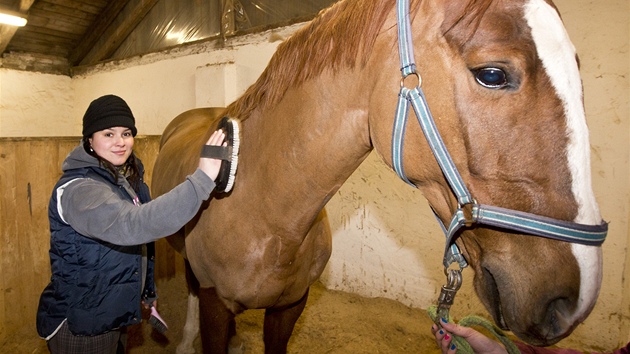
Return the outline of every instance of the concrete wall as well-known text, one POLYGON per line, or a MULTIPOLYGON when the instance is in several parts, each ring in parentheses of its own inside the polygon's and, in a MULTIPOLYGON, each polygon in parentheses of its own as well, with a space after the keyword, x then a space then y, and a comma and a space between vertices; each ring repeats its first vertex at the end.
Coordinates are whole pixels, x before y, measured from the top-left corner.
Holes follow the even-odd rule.
MULTIPOLYGON (((262 71, 279 42, 295 30, 296 26, 276 31, 230 40, 223 44, 208 43, 89 68, 73 78, 4 70, 0 68, 0 137, 80 135, 82 115, 91 100, 101 94, 114 93, 126 98, 136 116, 140 135, 158 135, 173 117, 190 108, 209 105, 222 106, 236 98, 262 71)), ((629 6, 628 0, 611 0, 595 2, 587 0, 559 0, 555 3, 560 9, 568 31, 580 55, 585 92, 585 105, 591 131, 593 183, 603 216, 610 222, 609 238, 603 247, 605 256, 604 281, 599 301, 589 319, 560 345, 607 351, 630 339, 630 285, 623 276, 630 270, 627 257, 630 179, 628 170, 630 105, 629 6)), ((405 185, 372 154, 327 205, 334 233, 333 256, 321 280, 330 288, 353 292, 368 296, 381 296, 395 299, 414 307, 425 308, 434 303, 444 279, 441 267, 443 236, 420 193, 405 185)), ((465 271, 465 287, 458 297, 452 314, 459 316, 484 312, 470 287, 473 272, 465 271)))

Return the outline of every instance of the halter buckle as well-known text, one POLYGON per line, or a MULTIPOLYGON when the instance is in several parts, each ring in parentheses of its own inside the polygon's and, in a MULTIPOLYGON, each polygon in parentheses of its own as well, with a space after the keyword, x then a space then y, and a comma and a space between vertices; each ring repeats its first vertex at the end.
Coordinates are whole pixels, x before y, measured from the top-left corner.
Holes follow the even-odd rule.
POLYGON ((449 319, 449 312, 450 308, 454 302, 455 295, 460 288, 462 284, 462 276, 461 269, 449 269, 445 268, 445 273, 447 276, 447 284, 442 286, 440 294, 438 299, 437 314, 438 315, 436 321, 439 326, 439 319, 443 318, 447 320, 449 319))
POLYGON ((472 201, 464 204, 458 204, 458 209, 462 211, 463 215, 464 226, 469 227, 470 227, 477 222, 477 214, 474 209, 474 206, 477 205, 477 201, 473 199, 472 201))

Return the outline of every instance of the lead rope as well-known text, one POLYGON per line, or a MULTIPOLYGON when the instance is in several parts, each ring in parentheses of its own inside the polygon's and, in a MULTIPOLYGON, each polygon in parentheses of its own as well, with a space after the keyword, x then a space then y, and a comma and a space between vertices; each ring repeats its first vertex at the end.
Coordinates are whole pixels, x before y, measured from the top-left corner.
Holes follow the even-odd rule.
MULTIPOLYGON (((442 287, 438 301, 438 305, 430 306, 427 310, 429 316, 440 328, 440 318, 446 319, 449 322, 454 322, 449 313, 450 308, 454 301, 455 295, 460 288, 462 283, 462 269, 444 269, 447 276, 447 284, 442 287)), ((466 327, 479 326, 484 328, 502 343, 509 354, 520 354, 520 351, 513 342, 503 331, 491 322, 481 316, 470 315, 461 319, 458 324, 466 327)), ((452 334, 453 337, 452 344, 456 345, 458 353, 467 354, 476 354, 469 343, 462 337, 452 334)))
MULTIPOLYGON (((521 352, 511 339, 499 328, 491 322, 481 316, 470 315, 461 319, 458 324, 466 327, 479 326, 484 328, 494 336, 500 342, 501 342, 509 354, 520 354, 521 352)), ((475 354, 475 352, 467 341, 462 337, 452 334, 453 339, 452 343, 456 345, 458 353, 467 354, 475 354)), ((434 305, 427 309, 428 315, 434 322, 439 323, 440 316, 438 316, 437 307, 434 305)), ((452 318, 448 318, 449 323, 453 322, 452 318)))

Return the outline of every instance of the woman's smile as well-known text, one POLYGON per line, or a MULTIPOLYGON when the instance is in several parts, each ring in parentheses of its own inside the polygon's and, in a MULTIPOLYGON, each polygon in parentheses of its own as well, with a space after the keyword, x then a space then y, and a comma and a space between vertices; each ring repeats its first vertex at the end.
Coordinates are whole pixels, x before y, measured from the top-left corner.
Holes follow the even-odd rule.
POLYGON ((134 142, 134 138, 131 129, 124 127, 114 127, 95 132, 90 139, 90 143, 92 148, 99 156, 113 164, 115 166, 120 166, 124 164, 132 153, 134 142))

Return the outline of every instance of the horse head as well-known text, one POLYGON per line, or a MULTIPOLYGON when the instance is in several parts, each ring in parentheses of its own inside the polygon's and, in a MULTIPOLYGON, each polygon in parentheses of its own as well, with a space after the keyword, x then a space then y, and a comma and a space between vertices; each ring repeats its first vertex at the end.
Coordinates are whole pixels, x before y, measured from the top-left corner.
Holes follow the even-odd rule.
MULTIPOLYGON (((415 51, 420 82, 406 79, 400 85, 421 85, 439 132, 462 179, 477 203, 496 206, 587 225, 600 225, 602 221, 591 185, 589 136, 585 118, 577 57, 556 9, 551 3, 543 0, 496 1, 487 0, 454 1, 424 0, 411 3, 413 47, 415 51)), ((550 345, 569 335, 590 313, 598 296, 602 274, 602 255, 600 247, 559 241, 492 226, 473 225, 457 235, 456 243, 475 272, 474 286, 480 298, 498 325, 513 332, 523 340, 536 345, 550 345)), ((402 161, 407 179, 421 190, 440 219, 447 225, 458 206, 458 201, 435 160, 423 133, 415 120, 411 117, 407 127, 402 161)), ((370 136, 376 149, 390 165, 391 120, 375 119, 394 112, 391 104, 372 108, 379 113, 370 115, 370 136)), ((374 54, 392 52, 392 41, 396 40, 395 23, 388 27, 386 22, 384 35, 390 40, 375 43, 374 54)), ((376 75, 375 82, 383 82, 384 88, 377 93, 393 95, 391 89, 396 83, 389 70, 376 75)), ((391 65, 397 65, 397 57, 389 54, 391 65)))

